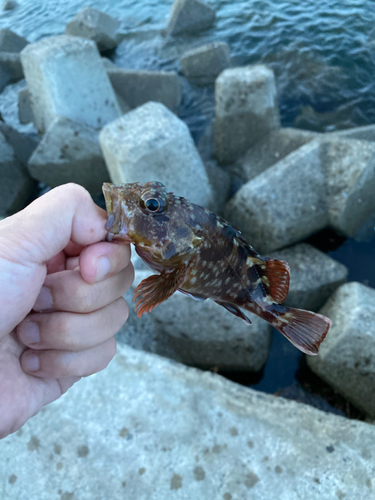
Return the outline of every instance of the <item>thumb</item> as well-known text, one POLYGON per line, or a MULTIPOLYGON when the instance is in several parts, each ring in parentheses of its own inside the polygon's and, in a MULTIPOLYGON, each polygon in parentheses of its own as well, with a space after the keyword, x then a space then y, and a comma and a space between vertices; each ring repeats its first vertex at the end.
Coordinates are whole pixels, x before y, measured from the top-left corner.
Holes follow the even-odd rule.
POLYGON ((24 264, 41 264, 47 261, 64 249, 70 240, 79 245, 88 245, 102 240, 106 234, 104 227, 106 219, 106 213, 95 204, 87 191, 81 186, 74 184, 66 184, 53 189, 35 201, 18 213, 2 221, 0 235, 0 255, 4 258, 4 239, 8 240, 9 246, 11 247, 12 261, 16 260, 24 264))

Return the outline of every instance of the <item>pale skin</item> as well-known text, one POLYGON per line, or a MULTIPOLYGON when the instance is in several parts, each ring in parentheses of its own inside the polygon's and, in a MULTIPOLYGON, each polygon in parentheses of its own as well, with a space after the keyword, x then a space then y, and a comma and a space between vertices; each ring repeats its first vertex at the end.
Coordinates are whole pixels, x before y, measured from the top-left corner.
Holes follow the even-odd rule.
POLYGON ((104 227, 107 217, 105 211, 96 206, 87 192, 80 185, 68 184, 54 189, 32 203, 22 211, 0 222, 0 439, 19 429, 44 406, 57 399, 82 377, 98 372, 106 367, 115 354, 116 346, 114 336, 128 318, 128 306, 122 297, 129 288, 134 278, 134 271, 130 261, 130 245, 111 243, 103 241, 106 235, 104 227))

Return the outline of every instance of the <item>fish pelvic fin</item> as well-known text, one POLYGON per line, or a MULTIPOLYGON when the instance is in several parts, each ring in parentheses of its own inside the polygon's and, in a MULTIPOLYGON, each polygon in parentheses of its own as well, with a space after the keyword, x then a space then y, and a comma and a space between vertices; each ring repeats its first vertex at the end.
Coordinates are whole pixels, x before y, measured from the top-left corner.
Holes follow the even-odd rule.
POLYGON ((285 302, 289 291, 290 275, 290 268, 287 262, 270 258, 265 261, 265 268, 262 273, 261 280, 272 301, 278 304, 285 302))
POLYGON ((306 354, 311 355, 317 355, 319 351, 319 347, 325 338, 332 323, 330 319, 323 315, 316 313, 304 310, 273 305, 269 311, 275 315, 274 320, 269 322, 286 337, 293 345, 306 354))

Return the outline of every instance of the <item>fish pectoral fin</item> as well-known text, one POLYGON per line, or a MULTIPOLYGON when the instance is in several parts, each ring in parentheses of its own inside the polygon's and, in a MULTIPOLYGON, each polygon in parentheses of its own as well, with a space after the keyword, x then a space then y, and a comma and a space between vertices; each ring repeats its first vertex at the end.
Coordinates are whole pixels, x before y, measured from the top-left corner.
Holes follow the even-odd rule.
POLYGON ((215 301, 218 305, 220 305, 234 315, 242 319, 246 324, 251 325, 252 323, 250 319, 236 306, 230 303, 215 301))
POLYGON ((137 300, 135 308, 137 312, 137 317, 141 317, 143 313, 148 313, 157 305, 165 301, 183 284, 185 277, 186 265, 183 265, 170 271, 164 271, 158 275, 152 275, 142 281, 135 290, 133 302, 137 300))
POLYGON ((266 268, 261 279, 265 287, 273 302, 280 304, 285 302, 289 291, 290 273, 290 269, 287 262, 270 258, 265 261, 266 268))

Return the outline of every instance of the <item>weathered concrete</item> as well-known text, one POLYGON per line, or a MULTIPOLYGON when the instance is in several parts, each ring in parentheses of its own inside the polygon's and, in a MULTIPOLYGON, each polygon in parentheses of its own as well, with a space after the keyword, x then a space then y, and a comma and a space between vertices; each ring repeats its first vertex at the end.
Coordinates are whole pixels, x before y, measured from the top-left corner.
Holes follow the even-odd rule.
POLYGON ((325 188, 325 171, 320 154, 320 143, 317 139, 301 147, 244 185, 240 189, 229 202, 225 211, 225 216, 228 221, 243 232, 244 236, 257 251, 264 254, 292 244, 327 226, 329 222, 327 202, 325 188))
POLYGON ((375 142, 375 125, 366 125, 368 126, 356 127, 352 128, 333 132, 324 134, 327 137, 331 137, 341 139, 355 139, 368 141, 375 142))
POLYGON ((13 214, 23 207, 35 186, 35 182, 31 179, 26 170, 17 159, 12 148, 7 142, 5 137, 0 131, 0 215, 1 217, 13 214))
POLYGON ((227 69, 220 74, 215 83, 215 153, 220 163, 230 163, 238 159, 252 146, 269 134, 280 127, 280 121, 277 101, 275 80, 273 71, 263 65, 257 65, 238 68, 227 69))
POLYGON ((374 496, 374 454, 375 426, 325 413, 305 405, 251 390, 237 385, 209 372, 204 373, 164 359, 120 346, 114 361, 102 373, 81 380, 61 398, 28 422, 21 431, 1 442, 0 466, 2 471, 0 489, 9 500, 48 500, 52 498, 90 500, 109 498, 126 498, 130 500, 243 499, 315 500, 350 499, 371 500, 374 496))
POLYGON ((212 201, 212 190, 204 167, 194 144, 187 126, 161 103, 150 102, 124 115, 117 120, 104 127, 99 136, 100 143, 112 181, 116 183, 140 182, 144 183, 154 180, 158 180, 164 183, 168 190, 185 197, 191 201, 208 207, 212 201))
POLYGON ((18 35, 12 31, 8 29, 0 29, 0 52, 5 52, 20 53, 23 48, 29 43, 25 38, 18 35))
POLYGON ((290 128, 282 128, 271 133, 251 147, 242 158, 230 166, 229 170, 231 174, 235 175, 245 183, 252 179, 274 164, 281 160, 300 147, 315 138, 320 137, 319 133, 290 128))
POLYGON ((120 22, 116 19, 98 10, 91 7, 86 7, 81 11, 66 25, 66 34, 90 39, 96 43, 99 51, 105 51, 113 49, 117 46, 117 31, 120 26, 120 22))
POLYGON ((150 275, 150 270, 137 270, 134 283, 131 288, 125 296, 130 308, 129 320, 123 327, 118 335, 118 340, 135 348, 155 353, 189 365, 208 369, 214 367, 218 367, 224 370, 259 371, 266 361, 271 341, 272 327, 267 323, 256 316, 249 314, 252 325, 247 325, 211 300, 197 301, 178 292, 162 304, 154 308, 150 314, 144 316, 140 319, 136 317, 133 302, 133 292, 140 281, 150 275))
POLYGON ((375 143, 350 139, 339 140, 333 139, 322 143, 321 151, 327 170, 327 194, 329 206, 329 214, 330 224, 338 231, 347 236, 353 236, 375 211, 375 143))
POLYGON ((182 92, 181 84, 178 75, 174 72, 158 71, 132 70, 116 68, 107 70, 107 72, 115 92, 133 109, 150 101, 159 102, 163 104, 168 108, 175 111, 181 102, 182 92))
POLYGON ((308 363, 311 369, 356 406, 373 417, 375 416, 375 396, 374 392, 375 378, 375 290, 356 282, 352 282, 341 286, 323 308, 321 312, 329 317, 332 321, 332 326, 320 349, 319 355, 315 357, 308 357, 308 363))
POLYGON ((289 248, 272 253, 271 257, 278 259, 287 261, 291 269, 291 275, 289 293, 286 301, 286 305, 308 310, 318 311, 339 286, 346 282, 348 273, 348 269, 342 264, 329 257, 329 256, 308 244, 300 244, 289 248))
POLYGON ((26 135, 22 134, 8 125, 8 124, 0 120, 0 131, 4 136, 8 144, 13 148, 14 154, 17 159, 23 166, 27 165, 29 159, 36 148, 38 144, 38 140, 36 138, 26 135))
POLYGON ((231 60, 229 45, 224 42, 215 42, 186 52, 180 60, 183 74, 193 83, 203 85, 213 83, 218 75, 224 70, 230 66, 231 60))
POLYGON ((228 172, 224 169, 219 167, 214 160, 206 161, 204 165, 208 176, 209 181, 212 187, 213 193, 213 199, 212 210, 216 213, 221 214, 224 212, 226 201, 228 200, 231 193, 232 182, 231 177, 228 172))
POLYGON ((2 92, 7 85, 11 83, 14 83, 23 78, 23 71, 19 54, 11 52, 0 52, 0 92, 2 92))
POLYGON ((116 67, 112 60, 106 57, 102 57, 101 59, 103 63, 106 70, 111 69, 115 69, 116 67))
POLYGON ((31 104, 30 94, 27 88, 23 88, 18 94, 18 118, 21 124, 27 124, 34 121, 34 117, 31 104))
POLYGON ((28 166, 29 171, 32 177, 52 187, 69 182, 74 182, 83 186, 92 194, 100 193, 103 182, 108 181, 109 177, 101 152, 98 140, 98 133, 92 128, 78 123, 63 117, 59 117, 51 124, 37 148, 30 159, 28 166))
POLYGON ((216 15, 215 10, 203 3, 197 0, 176 0, 172 7, 172 8, 169 22, 164 34, 173 35, 177 35, 185 33, 193 34, 208 29, 214 24, 216 15))
POLYGON ((39 132, 43 134, 56 117, 64 116, 80 123, 88 125, 98 129, 117 118, 120 114, 120 109, 99 53, 94 42, 76 37, 64 35, 44 39, 36 43, 30 44, 22 51, 21 57, 30 94, 35 121, 39 132))

